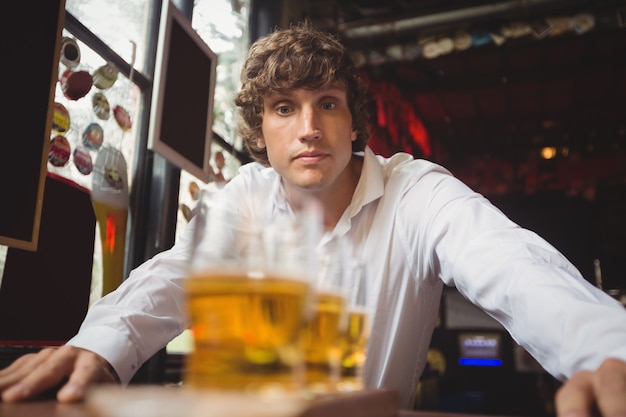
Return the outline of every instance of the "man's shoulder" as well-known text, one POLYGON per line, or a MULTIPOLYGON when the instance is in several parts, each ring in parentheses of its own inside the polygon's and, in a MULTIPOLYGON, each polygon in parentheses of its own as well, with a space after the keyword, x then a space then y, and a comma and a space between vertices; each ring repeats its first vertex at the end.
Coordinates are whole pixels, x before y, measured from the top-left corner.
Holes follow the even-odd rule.
POLYGON ((257 162, 250 162, 239 167, 237 175, 234 176, 227 185, 230 192, 237 192, 236 190, 246 193, 252 190, 259 192, 273 188, 277 181, 278 174, 274 169, 266 167, 257 162))
POLYGON ((250 180, 262 182, 274 179, 277 174, 273 168, 267 167, 257 162, 251 162, 243 165, 239 168, 237 177, 242 177, 250 180))
POLYGON ((450 174, 449 171, 442 166, 432 161, 425 159, 417 158, 410 154, 402 152, 398 152, 390 156, 375 155, 376 159, 382 170, 386 178, 408 175, 412 177, 426 175, 430 173, 441 173, 450 174))

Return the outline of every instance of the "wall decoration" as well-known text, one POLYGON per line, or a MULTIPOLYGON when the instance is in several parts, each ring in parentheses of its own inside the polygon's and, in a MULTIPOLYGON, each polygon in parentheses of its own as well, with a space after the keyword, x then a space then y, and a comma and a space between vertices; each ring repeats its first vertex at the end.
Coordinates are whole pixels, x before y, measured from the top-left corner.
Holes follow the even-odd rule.
POLYGON ((75 148, 73 155, 73 161, 77 169, 80 173, 84 175, 88 175, 92 172, 93 168, 93 164, 92 160, 91 155, 87 149, 84 146, 80 145, 75 148))
POLYGON ((58 133, 64 133, 68 131, 70 126, 70 115, 66 107, 62 104, 56 101, 54 104, 52 126, 52 130, 58 133))
POLYGON ((64 136, 60 135, 56 135, 51 139, 48 157, 49 162, 54 166, 61 167, 66 165, 69 160, 71 151, 71 147, 68 140, 64 136))
POLYGON ((111 111, 109 102, 105 95, 101 92, 97 92, 92 95, 92 105, 94 113, 99 119, 104 120, 109 120, 111 111))
POLYGON ((99 124, 94 122, 89 124, 85 129, 82 136, 82 144, 90 150, 97 150, 101 147, 104 140, 104 133, 103 129, 99 124))
POLYGON ((80 62, 81 57, 81 53, 78 44, 75 39, 68 37, 63 37, 61 44, 61 50, 60 59, 61 63, 70 68, 74 68, 78 66, 80 62))
POLYGON ((90 90, 93 83, 91 75, 87 71, 79 70, 67 69, 62 75, 60 79, 60 84, 65 97, 71 100, 77 100, 85 96, 90 90))
POLYGON ((100 67, 93 73, 93 82, 95 87, 99 89, 104 90, 108 89, 113 86, 117 79, 119 71, 115 65, 111 63, 107 63, 107 64, 100 67))

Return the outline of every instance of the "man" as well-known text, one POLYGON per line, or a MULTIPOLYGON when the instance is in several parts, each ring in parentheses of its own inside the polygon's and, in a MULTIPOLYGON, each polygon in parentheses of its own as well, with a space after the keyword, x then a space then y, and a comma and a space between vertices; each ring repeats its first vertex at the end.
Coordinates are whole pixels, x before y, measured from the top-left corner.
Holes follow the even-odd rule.
MULTIPOLYGON (((220 202, 244 217, 260 213, 294 212, 302 200, 316 198, 323 207, 325 242, 346 236, 363 252, 359 255, 366 260, 373 295, 367 305, 374 314, 365 373, 367 386, 398 389, 404 409, 411 407, 418 378, 424 368, 429 342, 437 317, 443 284, 455 286, 462 294, 500 322, 550 373, 565 381, 555 400, 559 417, 590 416, 595 407, 606 417, 626 417, 626 311, 618 302, 588 283, 556 249, 533 233, 514 224, 484 198, 467 187, 440 166, 402 153, 387 159, 374 155, 368 147, 368 95, 344 47, 333 37, 303 24, 275 32, 253 44, 242 72, 242 88, 236 100, 242 115, 241 132, 253 157, 261 163, 246 164, 221 192, 220 202)), ((89 384, 119 380, 126 384, 141 364, 187 327, 181 284, 191 239, 188 235, 178 244, 134 270, 123 285, 91 308, 80 331, 66 346, 23 357, 0 373, 0 389, 4 401, 22 401, 69 378, 56 395, 60 402, 80 400, 89 384)))

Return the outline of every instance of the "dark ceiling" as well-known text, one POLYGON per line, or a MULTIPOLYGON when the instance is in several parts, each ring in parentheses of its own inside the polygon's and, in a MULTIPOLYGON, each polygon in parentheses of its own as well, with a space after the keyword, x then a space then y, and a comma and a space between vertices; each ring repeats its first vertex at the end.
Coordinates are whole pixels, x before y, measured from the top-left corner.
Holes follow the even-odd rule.
POLYGON ((473 156, 480 158, 490 157, 520 160, 546 146, 555 146, 559 155, 626 152, 626 26, 626 1, 527 0, 523 1, 415 0, 310 0, 305 6, 304 14, 318 25, 336 32, 355 54, 355 59, 371 82, 379 100, 378 112, 385 107, 389 114, 382 124, 399 123, 394 127, 378 130, 373 143, 383 152, 405 150, 443 162, 452 163, 473 156), (425 132, 416 132, 403 126, 416 118, 424 124, 425 132))

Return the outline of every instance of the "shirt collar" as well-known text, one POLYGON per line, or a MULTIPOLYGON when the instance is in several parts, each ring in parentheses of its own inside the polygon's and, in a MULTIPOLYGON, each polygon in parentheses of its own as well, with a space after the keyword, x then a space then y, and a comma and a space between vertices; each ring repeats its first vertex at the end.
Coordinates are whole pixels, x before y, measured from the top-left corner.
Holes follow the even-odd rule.
POLYGON ((353 217, 367 204, 381 197, 384 192, 383 169, 376 156, 370 148, 366 146, 364 153, 364 162, 360 178, 356 188, 350 205, 348 208, 349 217, 353 217))

